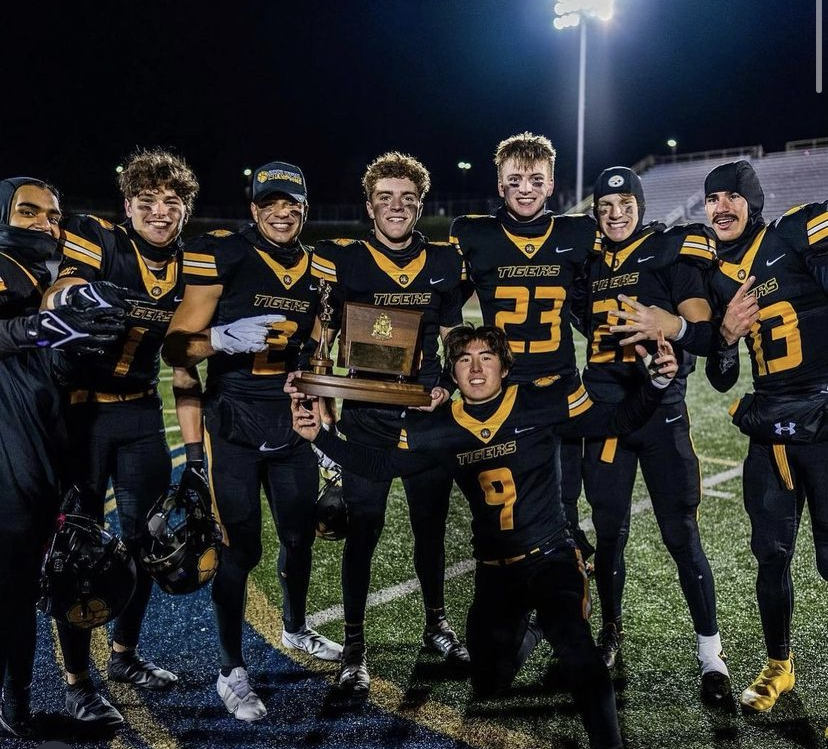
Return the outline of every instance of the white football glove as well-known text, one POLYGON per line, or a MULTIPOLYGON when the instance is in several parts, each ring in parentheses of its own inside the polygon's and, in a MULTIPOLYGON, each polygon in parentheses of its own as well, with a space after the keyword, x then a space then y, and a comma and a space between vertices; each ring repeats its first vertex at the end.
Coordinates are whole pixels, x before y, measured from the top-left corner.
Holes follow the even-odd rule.
POLYGON ((239 319, 227 324, 212 327, 210 333, 211 346, 215 351, 229 354, 250 353, 264 351, 267 347, 266 340, 271 324, 286 321, 285 315, 263 315, 239 319))

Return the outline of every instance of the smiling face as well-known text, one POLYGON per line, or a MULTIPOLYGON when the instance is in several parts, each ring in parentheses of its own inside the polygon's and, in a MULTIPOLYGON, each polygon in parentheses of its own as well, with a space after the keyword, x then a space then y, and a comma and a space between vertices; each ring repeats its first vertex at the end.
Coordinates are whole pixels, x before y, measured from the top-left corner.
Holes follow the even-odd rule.
POLYGON ((453 369, 453 377, 466 403, 475 404, 484 403, 493 399, 499 395, 502 389, 502 382, 508 372, 504 368, 500 359, 485 341, 477 339, 469 342, 460 355, 455 359, 453 369))
POLYGON ((554 181, 548 163, 539 161, 526 165, 521 165, 511 157, 503 165, 498 174, 498 193, 503 199, 508 212, 516 219, 522 221, 531 220, 543 212, 547 198, 551 196, 554 189, 554 181))
POLYGON ((165 247, 178 237, 183 227, 186 216, 184 203, 174 190, 164 187, 158 187, 154 189, 144 189, 131 198, 124 199, 126 215, 131 219, 134 230, 148 243, 157 247, 165 247))
POLYGON ((601 232, 613 242, 623 242, 633 234, 639 221, 639 212, 637 200, 632 194, 618 193, 604 196, 597 201, 596 212, 601 232))
POLYGON ((717 237, 720 242, 729 242, 737 240, 741 237, 747 227, 749 218, 749 208, 747 200, 740 193, 728 191, 721 191, 708 194, 705 199, 705 211, 708 219, 717 237))
POLYGON ((256 223, 260 233, 273 244, 286 246, 292 244, 298 237, 302 230, 305 218, 306 204, 299 202, 286 194, 276 193, 268 196, 258 203, 251 203, 250 207, 253 218, 256 223))
POLYGON ((12 197, 9 214, 8 225, 18 228, 48 233, 57 239, 59 235, 59 223, 61 215, 57 197, 49 190, 34 184, 27 184, 19 187, 12 197))
POLYGON ((377 181, 366 204, 368 215, 373 220, 375 234, 382 243, 393 249, 403 249, 411 243, 413 231, 422 211, 422 203, 415 183, 409 178, 382 178, 377 181))

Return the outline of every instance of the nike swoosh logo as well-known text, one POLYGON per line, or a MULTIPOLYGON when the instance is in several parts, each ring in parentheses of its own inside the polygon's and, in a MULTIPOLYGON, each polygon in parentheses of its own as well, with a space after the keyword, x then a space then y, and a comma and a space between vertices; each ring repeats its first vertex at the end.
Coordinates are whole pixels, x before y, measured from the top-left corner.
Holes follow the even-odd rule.
POLYGON ((527 427, 525 428, 515 428, 514 432, 516 435, 519 434, 526 432, 531 431, 535 429, 535 427, 527 427))
POLYGON ((319 290, 319 287, 315 286, 310 286, 308 287, 310 291, 315 291, 319 290))
POLYGON ((772 260, 767 260, 766 262, 766 266, 769 267, 771 266, 781 259, 787 254, 783 252, 783 254, 779 256, 772 260))
POLYGON ((435 285, 445 280, 444 277, 437 280, 429 278, 429 282, 431 285, 435 285))
POLYGON ((183 296, 176 296, 173 298, 173 302, 175 303, 179 303, 183 301, 183 296))
POLYGON ((682 415, 678 415, 678 416, 670 418, 665 418, 665 423, 669 424, 679 420, 682 418, 682 415))
POLYGON ((559 254, 568 252, 572 251, 575 247, 563 248, 555 247, 555 252, 559 254))
POLYGON ((283 449, 289 445, 285 444, 278 447, 270 447, 267 442, 264 442, 259 448, 260 451, 265 452, 269 452, 278 451, 283 449))
POLYGON ((649 259, 654 259, 655 256, 646 256, 648 257, 640 258, 636 261, 639 263, 641 263, 651 260, 649 259))

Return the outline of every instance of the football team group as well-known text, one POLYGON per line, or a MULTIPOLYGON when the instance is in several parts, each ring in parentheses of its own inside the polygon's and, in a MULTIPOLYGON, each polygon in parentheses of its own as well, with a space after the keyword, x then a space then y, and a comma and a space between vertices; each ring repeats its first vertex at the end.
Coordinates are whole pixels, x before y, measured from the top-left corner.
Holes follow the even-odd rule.
MULTIPOLYGON (((448 242, 432 242, 415 229, 431 182, 426 168, 412 156, 390 151, 368 164, 362 183, 372 230, 363 240, 323 240, 311 248, 299 240, 309 207, 306 181, 299 166, 272 161, 253 172, 249 223, 237 231, 219 231, 181 241, 200 186, 184 160, 160 148, 136 152, 118 177, 126 216, 117 226, 91 215, 63 216, 55 187, 28 176, 0 180, 0 599, 20 615, 0 618, 1 733, 28 738, 38 730, 30 705, 43 550, 67 509, 60 497, 73 486, 74 513, 103 524, 106 487, 112 482, 125 555, 134 561, 134 591, 114 618, 107 677, 145 689, 171 689, 179 677, 137 653, 153 582, 145 541, 160 523, 152 510, 167 492, 172 469, 158 388, 161 358, 172 367, 175 407, 187 457, 181 486, 208 488, 220 535, 221 563, 209 571, 218 643, 217 695, 236 720, 258 721, 268 712, 248 676, 243 639, 247 579, 262 556, 262 489, 278 530, 284 647, 340 664, 332 690, 345 700, 367 697, 370 681, 364 625, 374 552, 381 534, 392 479, 401 476, 408 504, 424 612, 422 645, 470 674, 473 693, 482 699, 505 691, 539 640, 549 640, 594 749, 622 747, 611 673, 625 636, 622 603, 633 485, 639 465, 696 634, 701 699, 716 706, 733 702, 717 617, 714 578, 699 536, 700 471, 685 403, 686 379, 702 355, 709 384, 721 392, 733 387, 739 374, 739 340, 746 338, 755 388, 732 409, 732 420, 750 439, 742 487, 758 571, 756 590, 768 660, 739 697, 744 710, 766 712, 793 686, 791 561, 803 508, 809 504, 819 573, 828 579, 828 361, 821 333, 828 327, 828 203, 802 205, 766 224, 760 182, 748 161, 720 164, 703 182, 708 226, 645 223, 645 196, 639 176, 624 166, 605 169, 595 181, 592 215, 554 215, 545 208, 554 188, 555 149, 546 137, 523 132, 500 142, 494 155, 500 205, 494 215, 457 217, 448 242), (333 343, 349 302, 421 312, 421 360, 415 377, 432 403, 414 409, 345 399, 337 416, 332 402, 299 392, 320 342, 333 343), (306 608, 317 522, 318 455, 341 465, 346 518, 342 559, 343 640, 341 646, 307 627, 306 608), (453 483, 469 502, 476 569, 463 643, 449 624, 444 599, 445 531, 453 483), (578 497, 584 489, 597 539, 594 547, 578 527, 578 497), (463 305, 476 293, 484 325, 463 323, 463 305), (594 635, 590 624, 590 576, 594 577, 602 617, 594 635), (587 339, 586 368, 576 364, 573 327, 587 339), (196 365, 207 360, 204 388, 196 365), (56 281, 46 266, 60 258, 56 281)), ((66 682, 65 711, 77 724, 112 730, 125 722, 90 674, 90 626, 108 620, 87 596, 79 609, 54 608, 66 682)))

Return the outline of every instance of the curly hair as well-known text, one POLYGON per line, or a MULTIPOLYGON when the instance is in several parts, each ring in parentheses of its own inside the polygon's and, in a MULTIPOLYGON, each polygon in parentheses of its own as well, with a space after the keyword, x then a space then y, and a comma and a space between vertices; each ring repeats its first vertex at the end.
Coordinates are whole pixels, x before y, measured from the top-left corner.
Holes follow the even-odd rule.
POLYGON ((510 137, 499 143, 495 152, 494 161, 499 175, 508 160, 513 159, 519 168, 526 169, 540 162, 548 164, 550 176, 554 176, 554 171, 556 151, 551 142, 547 137, 539 135, 527 131, 510 137))
POLYGON ((424 198, 430 187, 430 174, 423 164, 414 157, 393 150, 378 157, 368 165, 362 180, 362 185, 367 199, 370 200, 378 180, 389 178, 410 179, 416 186, 420 201, 424 198))
POLYGON ((199 189, 199 183, 193 171, 183 158, 161 148, 139 149, 132 154, 123 170, 118 177, 118 184, 121 192, 125 198, 130 199, 136 196, 143 190, 153 190, 164 188, 174 191, 184 204, 186 218, 191 215, 199 189))
POLYGON ((483 342, 498 358, 504 371, 509 371, 514 363, 514 357, 510 348, 504 329, 495 326, 485 325, 475 327, 471 324, 465 323, 450 330, 443 341, 444 355, 444 368, 449 374, 453 373, 455 364, 466 352, 470 344, 475 341, 483 342))

